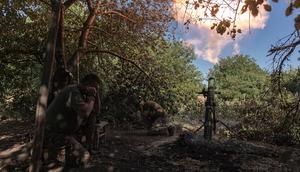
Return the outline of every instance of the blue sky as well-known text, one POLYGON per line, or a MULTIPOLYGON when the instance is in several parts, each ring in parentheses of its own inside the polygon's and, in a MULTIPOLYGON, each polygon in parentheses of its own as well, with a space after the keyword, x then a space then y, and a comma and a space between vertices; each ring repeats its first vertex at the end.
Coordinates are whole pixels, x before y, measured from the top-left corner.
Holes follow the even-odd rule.
MULTIPOLYGON (((285 36, 291 33, 294 29, 293 24, 294 16, 285 17, 285 10, 288 4, 284 2, 279 3, 271 3, 272 7, 272 11, 270 12, 269 17, 266 23, 266 26, 262 29, 256 29, 246 30, 247 34, 237 42, 240 50, 240 54, 248 55, 256 60, 257 64, 258 64, 264 69, 271 70, 272 57, 267 57, 268 51, 273 43, 273 46, 276 42, 276 41, 285 36)), ((207 74, 209 69, 214 65, 207 61, 201 59, 201 57, 196 59, 194 63, 203 74, 207 74)), ((231 56, 233 52, 233 43, 228 43, 222 50, 219 56, 220 58, 224 58, 227 56, 231 56)), ((296 60, 299 54, 297 50, 287 64, 296 67, 300 62, 296 60)))

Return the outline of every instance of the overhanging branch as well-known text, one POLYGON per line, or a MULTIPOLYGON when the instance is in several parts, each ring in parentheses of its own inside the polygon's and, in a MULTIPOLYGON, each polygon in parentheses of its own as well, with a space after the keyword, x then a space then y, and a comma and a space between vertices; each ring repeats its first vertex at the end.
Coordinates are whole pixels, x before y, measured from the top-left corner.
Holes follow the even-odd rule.
MULTIPOLYGON (((267 52, 269 53, 268 56, 273 56, 273 74, 272 81, 276 87, 274 87, 276 92, 282 94, 281 88, 282 72, 283 71, 285 62, 289 60, 289 58, 296 49, 298 45, 299 47, 300 41, 299 36, 297 31, 294 31, 294 32, 284 37, 277 41, 277 45, 276 46, 272 46, 270 50, 267 52)), ((283 100, 285 100, 284 97, 283 100)))
POLYGON ((120 12, 113 10, 108 10, 106 11, 100 11, 97 13, 98 15, 107 14, 115 14, 121 17, 134 23, 135 23, 137 22, 127 16, 123 14, 120 12))
POLYGON ((152 80, 150 76, 138 65, 133 61, 129 59, 122 57, 122 56, 107 50, 90 50, 86 52, 86 54, 93 53, 102 53, 109 54, 123 60, 128 62, 132 64, 136 67, 142 72, 150 79, 152 80))
POLYGON ((87 48, 87 43, 89 34, 91 30, 93 24, 95 20, 97 12, 98 12, 98 8, 100 4, 100 1, 98 1, 98 2, 90 13, 83 26, 83 30, 79 39, 78 47, 77 49, 70 59, 67 63, 67 68, 70 69, 78 64, 79 64, 79 59, 80 59, 82 55, 84 55, 87 48))
MULTIPOLYGON (((147 72, 146 72, 138 65, 133 61, 129 59, 122 57, 122 56, 107 50, 90 50, 85 52, 87 53, 85 54, 92 53, 102 53, 109 54, 116 57, 120 59, 128 62, 132 64, 137 68, 143 73, 145 74, 148 79, 149 79, 151 83, 155 83, 152 77, 147 74, 147 72)), ((156 87, 156 85, 154 84, 149 84, 150 88, 154 89, 152 90, 154 91, 158 89, 154 87, 156 87)))
POLYGON ((269 55, 271 55, 276 52, 291 48, 294 48, 300 44, 300 40, 297 41, 291 44, 284 46, 279 46, 273 47, 268 51, 269 53, 269 55))

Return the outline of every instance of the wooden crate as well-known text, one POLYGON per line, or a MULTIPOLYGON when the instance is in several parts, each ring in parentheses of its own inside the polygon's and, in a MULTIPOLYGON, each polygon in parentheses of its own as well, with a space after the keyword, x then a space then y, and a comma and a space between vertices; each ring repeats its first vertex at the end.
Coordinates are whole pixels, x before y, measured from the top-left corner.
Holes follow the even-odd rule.
POLYGON ((98 150, 100 148, 100 144, 106 142, 106 136, 108 128, 108 125, 109 123, 105 121, 100 121, 100 123, 96 124, 95 125, 94 141, 93 145, 94 149, 98 150))

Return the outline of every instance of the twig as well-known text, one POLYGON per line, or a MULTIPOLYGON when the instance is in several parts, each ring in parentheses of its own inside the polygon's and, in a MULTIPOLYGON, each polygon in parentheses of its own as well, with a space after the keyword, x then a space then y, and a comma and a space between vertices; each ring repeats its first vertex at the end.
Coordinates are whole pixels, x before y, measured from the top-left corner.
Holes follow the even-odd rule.
POLYGON ((241 136, 231 129, 230 127, 220 120, 217 120, 217 122, 219 122, 228 129, 231 133, 235 135, 235 136, 240 138, 241 136))
POLYGON ((268 55, 271 55, 276 52, 279 51, 280 51, 290 48, 294 48, 300 44, 300 40, 297 41, 291 44, 284 46, 280 46, 271 48, 268 52, 271 53, 268 55))
POLYGON ((204 124, 204 122, 201 126, 194 131, 192 132, 195 133, 199 131, 199 130, 203 128, 204 124))
POLYGON ((136 23, 136 21, 135 21, 132 19, 131 19, 125 15, 120 12, 119 12, 115 10, 109 10, 105 11, 100 11, 96 14, 98 15, 107 14, 116 14, 121 17, 130 21, 134 23, 136 23))
POLYGON ((128 62, 132 64, 136 67, 142 72, 150 79, 152 78, 138 65, 133 61, 129 59, 123 57, 117 54, 107 50, 90 50, 86 52, 86 54, 91 53, 104 53, 112 55, 119 58, 120 59, 121 59, 128 62))
MULTIPOLYGON (((236 20, 237 15, 239 7, 241 0, 238 0, 238 3, 236 7, 235 12, 233 23, 233 28, 235 26, 236 20)), ((227 2, 225 0, 223 1, 227 2)))

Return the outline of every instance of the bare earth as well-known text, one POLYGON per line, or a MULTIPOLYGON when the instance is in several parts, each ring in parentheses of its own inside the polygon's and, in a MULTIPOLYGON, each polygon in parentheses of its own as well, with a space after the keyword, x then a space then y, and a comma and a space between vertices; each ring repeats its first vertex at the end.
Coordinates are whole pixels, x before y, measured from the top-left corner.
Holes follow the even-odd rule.
MULTIPOLYGON (((93 157, 89 168, 85 169, 73 169, 70 171, 92 171, 90 172, 107 171, 124 172, 131 171, 151 172, 164 171, 170 172, 177 171, 202 171, 226 171, 230 172, 239 171, 249 171, 253 172, 268 171, 283 172, 287 171, 296 172, 300 172, 300 149, 291 147, 280 147, 264 144, 247 142, 236 140, 215 140, 208 142, 199 136, 188 133, 170 137, 166 135, 147 135, 146 130, 141 130, 111 129, 107 137, 106 142, 102 144, 100 148, 93 157)), ((9 121, 2 121, 0 124, 0 171, 26 171, 29 163, 27 144, 32 136, 33 124, 27 122, 9 121)), ((60 171, 61 167, 55 170, 60 171)))

